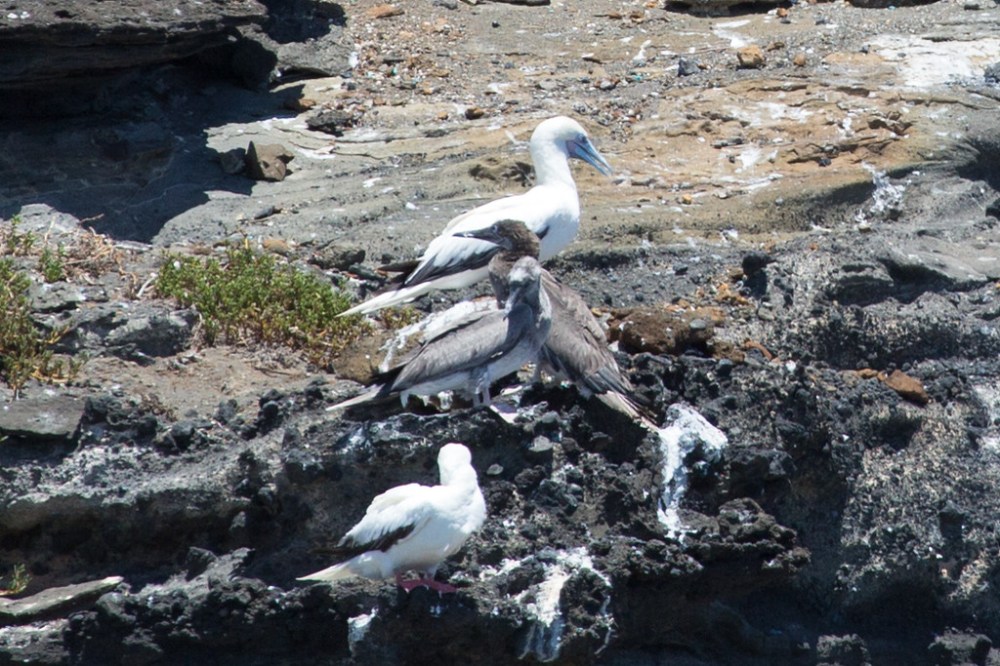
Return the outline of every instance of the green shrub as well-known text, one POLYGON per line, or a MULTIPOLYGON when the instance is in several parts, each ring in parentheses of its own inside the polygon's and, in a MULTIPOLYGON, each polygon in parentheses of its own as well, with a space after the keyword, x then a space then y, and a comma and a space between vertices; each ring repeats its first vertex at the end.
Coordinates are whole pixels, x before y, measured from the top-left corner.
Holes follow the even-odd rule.
POLYGON ((310 362, 327 369, 331 368, 333 359, 347 345, 370 328, 360 317, 337 318, 350 304, 350 298, 319 278, 281 262, 274 256, 256 252, 245 246, 227 249, 225 259, 201 258, 172 254, 166 256, 155 284, 159 295, 175 299, 182 306, 195 308, 200 313, 204 342, 210 346, 218 343, 283 345, 302 352, 310 362))
POLYGON ((81 362, 70 360, 65 362, 56 358, 50 348, 64 334, 63 330, 46 335, 32 320, 28 293, 31 282, 25 273, 17 269, 11 259, 0 259, 0 350, 0 379, 17 391, 32 377, 44 381, 63 381, 73 378, 79 369, 81 362))

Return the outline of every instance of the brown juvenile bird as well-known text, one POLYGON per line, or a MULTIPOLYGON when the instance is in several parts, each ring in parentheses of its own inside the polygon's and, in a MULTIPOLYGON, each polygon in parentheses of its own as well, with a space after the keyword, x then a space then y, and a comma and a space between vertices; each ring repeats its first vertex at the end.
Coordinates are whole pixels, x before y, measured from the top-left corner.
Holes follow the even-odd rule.
MULTIPOLYGON (((543 268, 540 279, 542 287, 551 305, 551 327, 540 354, 540 367, 554 377, 572 382, 584 397, 595 396, 609 406, 655 428, 646 411, 636 399, 633 386, 621 370, 609 347, 603 330, 583 298, 574 290, 561 283, 543 268)), ((486 228, 457 235, 488 241, 502 248, 489 262, 489 277, 499 305, 507 299, 508 274, 515 262, 525 256, 538 256, 539 238, 522 222, 515 220, 501 220, 486 228)))

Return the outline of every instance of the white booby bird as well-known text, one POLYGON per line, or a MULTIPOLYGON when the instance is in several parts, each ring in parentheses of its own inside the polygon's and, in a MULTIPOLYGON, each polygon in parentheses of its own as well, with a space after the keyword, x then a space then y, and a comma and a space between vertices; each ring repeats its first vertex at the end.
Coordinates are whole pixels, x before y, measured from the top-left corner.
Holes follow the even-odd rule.
POLYGON ((459 550, 472 533, 480 528, 486 517, 486 508, 468 447, 457 443, 448 443, 441 448, 438 455, 440 485, 431 487, 413 483, 392 488, 374 498, 362 519, 339 542, 334 551, 336 555, 347 559, 328 568, 302 577, 297 580, 329 582, 354 576, 381 579, 395 577, 398 584, 408 591, 418 586, 425 586, 440 592, 456 592, 455 587, 434 580, 435 573, 444 560, 459 550), (402 573, 416 570, 422 577, 415 580, 403 580, 402 573))
POLYGON ((523 257, 511 265, 505 285, 507 296, 502 309, 470 317, 426 340, 416 351, 397 366, 377 378, 378 383, 360 395, 326 409, 331 410, 344 408, 374 400, 382 400, 398 396, 404 405, 411 394, 432 395, 451 389, 471 396, 476 406, 491 404, 490 386, 496 380, 515 372, 525 364, 537 362, 539 351, 549 333, 551 322, 551 305, 539 282, 543 271, 535 257, 523 257))
POLYGON ((607 176, 612 173, 610 165, 593 145, 582 126, 570 118, 559 116, 545 120, 537 126, 531 137, 529 146, 537 183, 525 193, 492 201, 453 218, 441 234, 432 241, 418 260, 382 268, 390 271, 403 272, 399 286, 345 311, 341 316, 370 313, 385 307, 404 303, 435 290, 460 288, 473 284, 486 277, 488 261, 496 251, 495 245, 470 238, 456 237, 455 234, 486 228, 498 220, 511 218, 521 220, 541 239, 539 259, 543 261, 557 254, 573 240, 578 232, 580 211, 577 191, 568 162, 569 158, 580 158, 607 176))
MULTIPOLYGON (((611 407, 655 428, 646 411, 636 400, 633 386, 621 370, 608 345, 605 333, 584 300, 576 291, 561 283, 543 268, 540 281, 552 307, 552 321, 549 334, 540 352, 541 368, 556 378, 571 381, 584 397, 596 396, 611 407)), ((522 221, 502 220, 484 229, 471 232, 464 232, 463 236, 491 242, 501 249, 489 262, 489 277, 499 303, 507 298, 507 275, 517 258, 537 254, 540 242, 522 221)))

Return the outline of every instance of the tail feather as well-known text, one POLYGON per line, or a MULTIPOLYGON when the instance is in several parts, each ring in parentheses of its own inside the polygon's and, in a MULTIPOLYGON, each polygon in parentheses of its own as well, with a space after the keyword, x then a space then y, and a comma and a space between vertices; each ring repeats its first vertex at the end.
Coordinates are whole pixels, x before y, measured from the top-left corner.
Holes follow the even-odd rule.
POLYGON ((609 391, 604 393, 595 394, 595 397, 609 407, 630 417, 648 430, 656 432, 659 429, 648 410, 641 406, 633 399, 625 394, 614 391, 609 391))
POLYGON ((339 317, 370 314, 384 308, 403 304, 411 301, 433 290, 435 286, 430 283, 422 283, 417 285, 386 291, 339 314, 339 317))
POLYGON ((384 397, 382 393, 386 386, 382 385, 375 385, 370 387, 358 395, 336 404, 327 407, 325 411, 335 411, 345 409, 384 397))
POLYGON ((331 582, 355 576, 356 574, 350 570, 347 562, 340 563, 324 569, 296 579, 299 581, 331 582))

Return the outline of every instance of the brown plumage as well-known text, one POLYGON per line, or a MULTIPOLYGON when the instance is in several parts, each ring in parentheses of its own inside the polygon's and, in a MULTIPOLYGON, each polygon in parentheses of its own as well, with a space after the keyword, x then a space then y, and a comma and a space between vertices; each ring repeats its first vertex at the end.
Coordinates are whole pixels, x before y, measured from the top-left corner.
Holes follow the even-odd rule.
MULTIPOLYGON (((621 370, 608 345, 604 331, 581 296, 574 290, 561 283, 547 271, 542 270, 541 284, 550 301, 552 312, 551 328, 540 355, 542 368, 557 378, 571 381, 585 397, 596 396, 611 407, 652 425, 645 409, 637 402, 632 384, 621 370)), ((514 262, 520 257, 538 255, 539 239, 520 221, 502 220, 483 230, 468 233, 467 236, 493 242, 502 248, 489 263, 489 277, 499 305, 507 299, 507 276, 514 262)))

